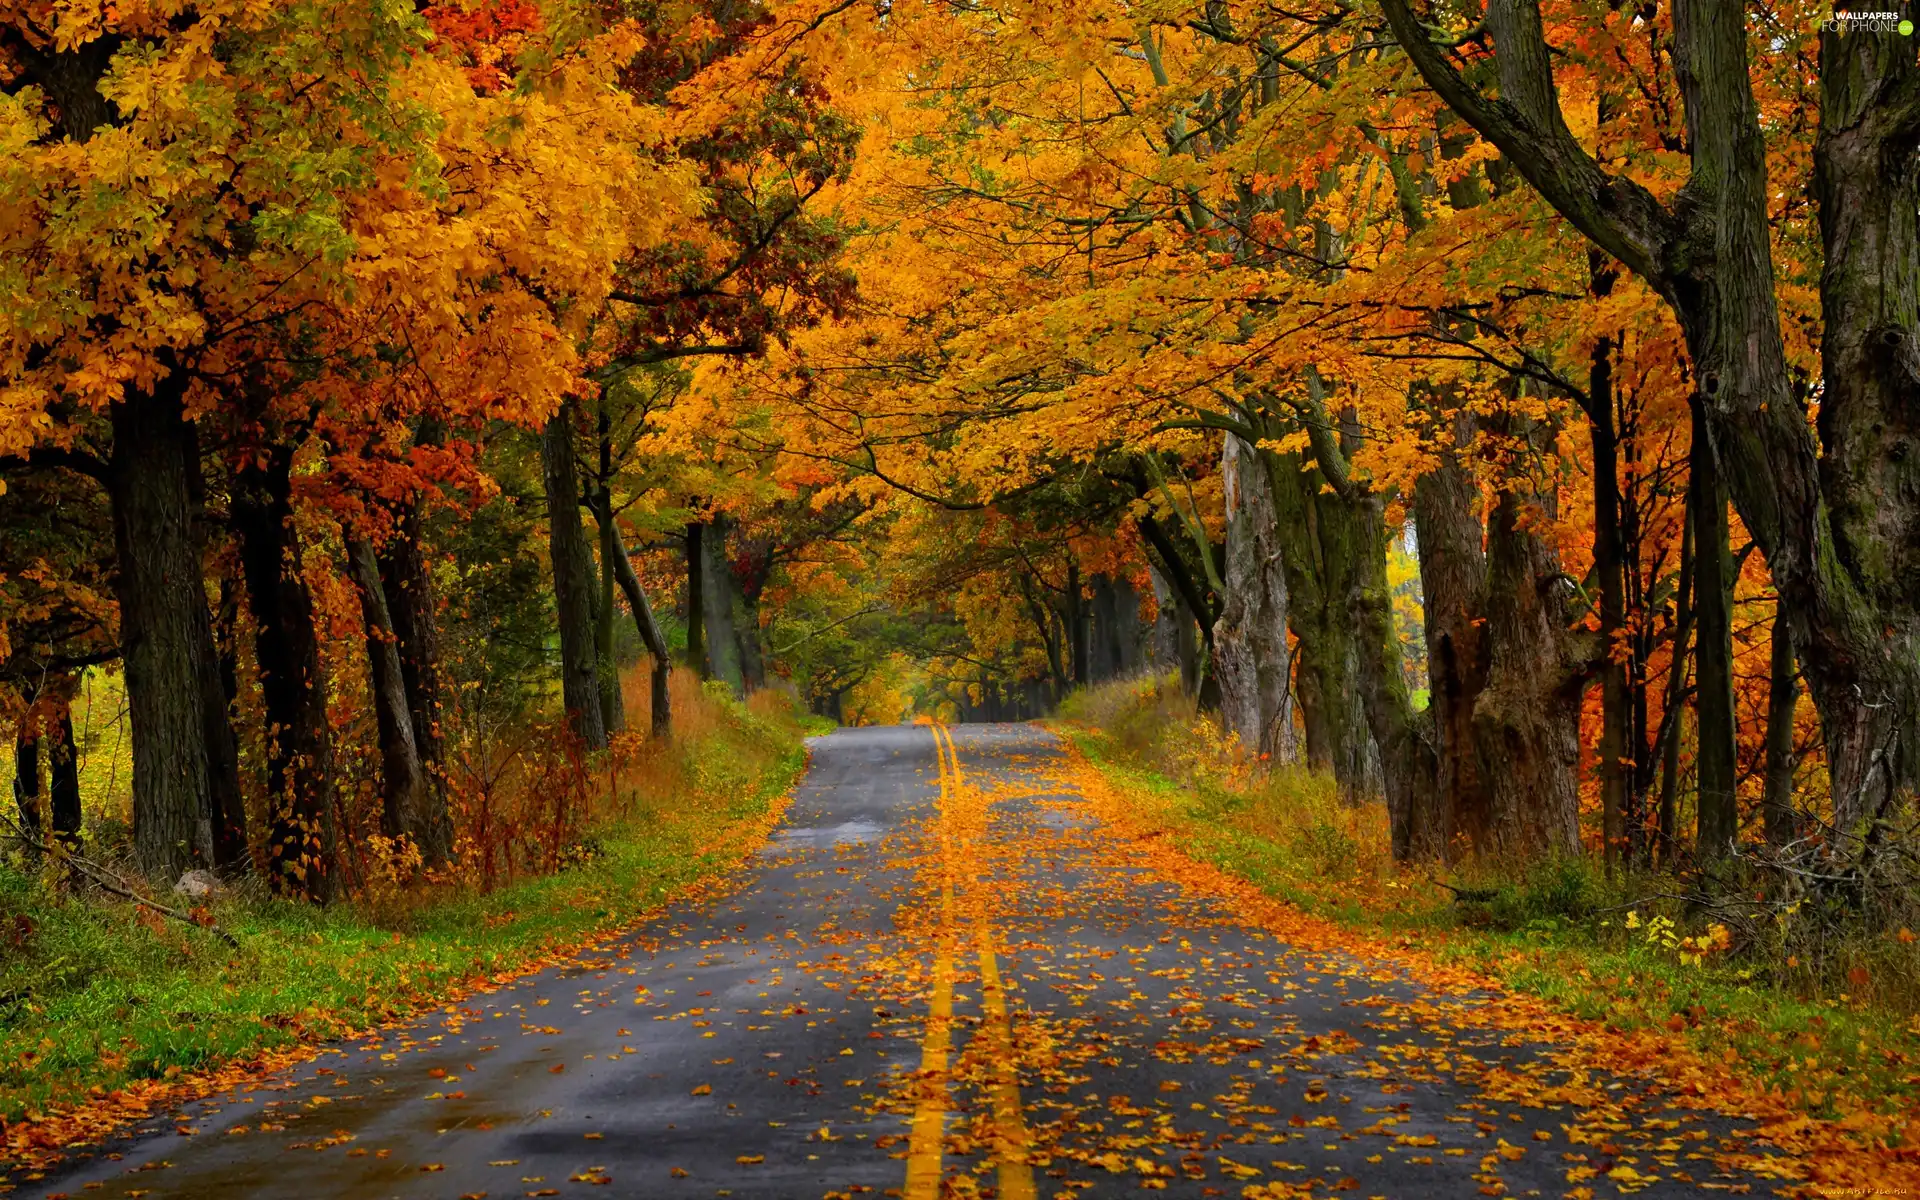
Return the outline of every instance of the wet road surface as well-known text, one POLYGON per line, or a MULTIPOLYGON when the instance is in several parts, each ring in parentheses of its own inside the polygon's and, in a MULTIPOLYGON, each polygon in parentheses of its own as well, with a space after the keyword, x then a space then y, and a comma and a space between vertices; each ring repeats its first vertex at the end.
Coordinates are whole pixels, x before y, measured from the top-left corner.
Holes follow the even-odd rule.
POLYGON ((135 1129, 15 1193, 23 1196, 424 1198, 554 1196, 810 1198, 978 1196, 1011 1199, 1133 1195, 1278 1197, 1685 1194, 1747 1182, 1716 1170, 1716 1153, 1741 1146, 1737 1120, 1667 1106, 1657 1077, 1595 1074, 1556 1057, 1557 1048, 1471 1018, 1484 996, 1430 993, 1391 963, 1283 941, 1144 864, 1086 816, 1050 735, 1028 726, 849 729, 820 739, 784 824, 730 895, 682 909, 551 969, 370 1038, 334 1046, 291 1074, 242 1086, 135 1129))

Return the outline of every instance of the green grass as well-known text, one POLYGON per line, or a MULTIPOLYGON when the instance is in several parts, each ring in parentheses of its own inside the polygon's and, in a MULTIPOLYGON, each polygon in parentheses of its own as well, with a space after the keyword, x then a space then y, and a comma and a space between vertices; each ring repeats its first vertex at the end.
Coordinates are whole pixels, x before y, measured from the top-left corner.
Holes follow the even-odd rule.
POLYGON ((1682 1036, 1707 1058, 1736 1065, 1749 1081, 1781 1092, 1813 1115, 1832 1117, 1861 1106, 1896 1115, 1920 1103, 1920 1019, 1838 995, 1810 997, 1772 976, 1764 960, 1724 957, 1690 965, 1644 938, 1646 929, 1625 928, 1630 883, 1610 884, 1585 860, 1566 860, 1499 874, 1490 870, 1448 881, 1492 895, 1466 904, 1419 875, 1394 867, 1384 845, 1384 816, 1339 804, 1326 780, 1284 769, 1234 787, 1158 752, 1162 744, 1192 745, 1192 738, 1146 739, 1122 718, 1118 733, 1069 721, 1056 726, 1127 801, 1130 810, 1187 854, 1254 883, 1272 896, 1359 934, 1405 940, 1447 965, 1468 968, 1575 1015, 1630 1030, 1657 1027, 1682 1036))
POLYGON ((214 915, 242 944, 236 953, 202 930, 171 921, 160 927, 119 902, 60 894, 18 862, 0 869, 0 1117, 8 1121, 141 1078, 163 1078, 294 1043, 336 1036, 418 1010, 477 977, 518 970, 599 935, 630 926, 676 892, 725 872, 742 849, 726 832, 759 815, 798 778, 806 759, 795 730, 760 721, 726 721, 686 744, 688 791, 634 819, 595 829, 596 855, 583 865, 484 894, 456 888, 321 909, 243 892, 215 903, 214 915))

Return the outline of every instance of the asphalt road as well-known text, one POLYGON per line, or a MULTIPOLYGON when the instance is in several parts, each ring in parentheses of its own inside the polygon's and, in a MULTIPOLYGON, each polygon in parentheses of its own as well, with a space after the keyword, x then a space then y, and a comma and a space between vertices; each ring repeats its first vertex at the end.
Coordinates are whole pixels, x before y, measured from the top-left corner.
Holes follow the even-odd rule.
POLYGON ((821 739, 783 827, 728 897, 683 910, 555 968, 367 1040, 338 1045, 288 1077, 263 1079, 127 1133, 16 1194, 79 1197, 712 1197, 763 1198, 1120 1196, 1151 1189, 1182 1197, 1422 1196, 1680 1194, 1744 1181, 1716 1173, 1715 1154, 1742 1146, 1737 1120, 1668 1107, 1656 1072, 1611 1076, 1568 1065, 1555 1045, 1474 1019, 1485 996, 1431 993, 1390 962, 1356 958, 1335 947, 1288 945, 1115 847, 1061 782, 1057 744, 1030 726, 849 729, 821 739))

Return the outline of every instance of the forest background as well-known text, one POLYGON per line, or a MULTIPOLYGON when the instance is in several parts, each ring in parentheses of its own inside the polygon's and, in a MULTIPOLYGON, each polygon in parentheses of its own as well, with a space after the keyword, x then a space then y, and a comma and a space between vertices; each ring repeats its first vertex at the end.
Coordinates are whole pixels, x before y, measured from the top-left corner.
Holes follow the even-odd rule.
POLYGON ((1593 986, 1700 1036, 1766 1035, 1774 1084, 1816 1107, 1867 1087, 1885 1104, 1914 1089, 1920 890, 1920 430, 1920 66, 1909 30, 1814 3, 1337 0, 1286 10, 1221 1, 1080 4, 463 2, 421 5, 29 2, 0 18, 0 710, 15 732, 4 1005, 13 1117, 50 1098, 220 1060, 263 1040, 204 996, 108 1044, 155 978, 219 978, 225 920, 272 942, 372 947, 404 928, 391 994, 339 1013, 351 972, 329 950, 260 990, 296 1007, 267 1042, 353 1024, 644 906, 667 884, 720 868, 711 839, 756 819, 797 768, 798 734, 835 723, 1061 717, 1076 750, 1197 847, 1347 921, 1401 928, 1546 977, 1570 953, 1593 986), (573 874, 595 880, 577 925, 525 926, 526 894, 573 874), (101 894, 135 893, 146 947, 102 970, 130 916, 101 894))

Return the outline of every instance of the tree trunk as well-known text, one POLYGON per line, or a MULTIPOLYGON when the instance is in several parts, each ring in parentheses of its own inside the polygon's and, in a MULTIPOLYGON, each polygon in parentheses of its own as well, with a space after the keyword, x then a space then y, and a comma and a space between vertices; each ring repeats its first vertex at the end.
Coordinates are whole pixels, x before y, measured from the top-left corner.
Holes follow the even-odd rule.
POLYGON ((1628 753, 1632 716, 1624 638, 1626 634, 1626 572, 1622 532, 1617 439, 1614 418, 1611 338, 1601 337, 1590 354, 1588 425, 1592 448, 1595 525, 1594 566, 1599 578, 1600 646, 1605 657, 1602 669, 1602 716, 1598 754, 1601 780, 1604 858, 1610 872, 1638 837, 1637 829, 1630 836, 1625 824, 1631 780, 1628 753))
POLYGON ((57 740, 49 749, 49 791, 52 831, 56 839, 70 847, 78 846, 82 832, 83 814, 79 777, 78 756, 73 727, 70 701, 64 695, 58 705, 57 740))
POLYGON ((232 720, 238 686, 236 653, 233 647, 238 610, 236 587, 229 574, 223 572, 218 595, 218 629, 211 620, 198 662, 201 714, 209 765, 210 809, 215 867, 230 873, 244 873, 252 867, 244 799, 240 784, 238 743, 232 720))
MULTIPOLYGON (((1156 672, 1161 673, 1177 668, 1180 662, 1179 639, 1179 599, 1158 568, 1149 563, 1149 582, 1154 594, 1156 605, 1156 614, 1149 644, 1149 660, 1156 672)), ((1050 642, 1049 647, 1055 658, 1055 675, 1059 674, 1056 652, 1050 642)))
POLYGON ((1690 456, 1689 500, 1694 504, 1696 649, 1697 799, 1696 855, 1703 861, 1716 860, 1730 852, 1738 830, 1736 795, 1737 774, 1732 647, 1733 566, 1730 555, 1726 498, 1702 416, 1696 413, 1694 428, 1695 444, 1690 456))
POLYGON ((743 682, 747 691, 758 691, 766 686, 765 662, 760 639, 761 620, 758 595, 748 595, 743 589, 739 598, 737 627, 743 682))
POLYGON ((568 400, 550 419, 543 434, 541 447, 550 537, 550 554, 560 642, 562 697, 569 727, 585 748, 593 752, 607 747, 607 733, 601 706, 600 676, 594 637, 593 606, 593 563, 580 519, 578 475, 573 436, 574 403, 568 400))
POLYGON ((13 791, 20 823, 27 832, 38 838, 43 824, 43 794, 40 764, 42 738, 32 730, 31 722, 37 719, 33 713, 21 717, 15 738, 13 791))
MULTIPOLYGON (((600 587, 596 605, 596 650, 603 724, 609 735, 625 730, 624 699, 615 642, 615 572, 612 522, 599 522, 599 548, 600 587)), ((597 409, 596 439, 598 454, 598 471, 592 491, 599 509, 610 506, 609 492, 613 473, 610 417, 603 390, 597 409)))
MULTIPOLYGON (((1821 98, 1813 177, 1823 245, 1822 301, 1819 494, 1829 502, 1831 553, 1797 566, 1796 578, 1777 583, 1793 628, 1796 657, 1821 713, 1833 788, 1836 825, 1847 830, 1920 777, 1920 516, 1920 172, 1914 168, 1915 143, 1920 140, 1920 70, 1910 38, 1894 32, 1843 31, 1829 26, 1820 34, 1821 98), (1848 601, 1843 614, 1809 606, 1809 593, 1832 592, 1848 601)), ((1810 541, 1808 532, 1773 542, 1810 541)))
POLYGON ((703 680, 712 678, 705 645, 705 578, 706 574, 705 527, 700 523, 689 523, 684 530, 687 568, 687 655, 689 664, 703 680))
MULTIPOLYGON (((394 507, 395 532, 377 552, 380 583, 397 650, 415 747, 426 782, 427 828, 451 830, 447 791, 443 733, 441 727, 442 697, 436 599, 425 548, 419 499, 415 498, 394 507)), ((437 440, 437 431, 428 427, 416 437, 422 444, 437 440)))
POLYGON ((1364 703, 1369 747, 1377 746, 1379 788, 1388 806, 1393 854, 1402 861, 1410 856, 1414 814, 1435 808, 1438 773, 1429 719, 1414 711, 1406 685, 1394 622, 1392 594, 1386 571, 1386 533, 1382 497, 1371 492, 1342 500, 1355 519, 1355 531, 1371 539, 1372 545, 1356 544, 1348 609, 1354 633, 1354 679, 1364 703))
POLYGON ((1683 521, 1681 557, 1676 588, 1676 613, 1661 728, 1661 779, 1658 812, 1658 841, 1661 866, 1670 866, 1675 858, 1677 829, 1676 811, 1679 781, 1679 749, 1683 738, 1686 715, 1685 700, 1690 669, 1690 641, 1693 625, 1692 596, 1694 588, 1694 531, 1692 506, 1689 500, 1683 521))
MULTIPOLYGON (((1375 723, 1396 719, 1390 714, 1370 713, 1368 697, 1381 698, 1360 684, 1360 672, 1378 669, 1384 687, 1384 668, 1362 661, 1387 645, 1363 644, 1361 631, 1356 628, 1353 601, 1376 571, 1384 581, 1385 535, 1379 506, 1323 489, 1327 476, 1316 466, 1305 470, 1299 454, 1265 456, 1276 514, 1290 625, 1297 641, 1296 689, 1304 720, 1309 765, 1332 770, 1343 796, 1352 802, 1382 791, 1382 748, 1375 747, 1375 723)), ((1394 642, 1395 671, 1399 670, 1396 638, 1394 642)))
POLYGON ((616 583, 612 546, 605 525, 600 530, 599 560, 600 584, 595 606, 595 638, 602 722, 609 735, 625 730, 624 700, 615 648, 616 583))
POLYGON ((652 656, 650 722, 652 736, 663 738, 670 734, 672 720, 669 684, 672 663, 670 650, 645 594, 617 528, 616 519, 609 508, 603 508, 599 516, 606 531, 606 539, 610 544, 617 579, 626 597, 640 637, 652 656))
POLYGON ((1770 684, 1765 747, 1763 817, 1766 840, 1773 846, 1783 846, 1798 835, 1793 799, 1795 768, 1795 715, 1797 696, 1795 660, 1784 613, 1777 609, 1771 639, 1770 684))
POLYGON ((426 771, 418 751, 398 642, 381 583, 377 558, 372 545, 363 537, 348 536, 345 549, 348 575, 360 592, 368 658, 369 689, 375 712, 377 737, 382 759, 382 833, 389 838, 409 837, 420 852, 424 865, 431 867, 446 861, 451 853, 451 830, 444 807, 433 805, 426 771))
POLYGON ((320 657, 312 601, 303 573, 299 543, 292 525, 291 476, 294 446, 275 444, 261 448, 235 475, 232 512, 256 630, 255 647, 267 734, 267 759, 271 820, 268 839, 269 879, 276 889, 322 903, 333 897, 337 848, 330 729, 326 711, 327 684, 320 657))
POLYGON ((1248 752, 1272 763, 1290 763, 1298 757, 1291 704, 1291 653, 1288 641, 1288 599, 1268 470, 1259 450, 1233 434, 1225 435, 1221 471, 1226 492, 1227 529, 1222 612, 1214 628, 1214 651, 1223 718, 1248 752))
POLYGON ((1067 568, 1066 591, 1063 600, 1062 616, 1067 629, 1070 654, 1072 682, 1076 687, 1084 687, 1091 683, 1089 626, 1078 561, 1070 559, 1067 568))
POLYGON ((1499 493, 1488 527, 1486 636, 1489 649, 1487 685, 1474 708, 1474 731, 1492 810, 1492 849, 1527 859, 1579 852, 1578 802, 1579 714, 1583 676, 1572 658, 1558 556, 1538 531, 1542 526, 1532 508, 1553 516, 1550 496, 1528 495, 1508 487, 1499 493))
POLYGON ((194 470, 194 440, 181 408, 186 379, 177 373, 161 381, 152 394, 130 392, 111 410, 114 438, 108 485, 113 509, 123 659, 133 740, 134 845, 137 862, 145 872, 171 879, 190 868, 213 865, 215 856, 201 666, 212 655, 211 636, 190 498, 190 479, 194 470))
POLYGON ((728 524, 724 518, 717 516, 708 526, 701 540, 705 584, 703 594, 709 677, 723 680, 737 697, 744 696, 745 690, 733 609, 736 589, 728 564, 726 551, 728 524))
POLYGON ((1453 447, 1443 452, 1438 466, 1416 481, 1413 506, 1419 558, 1429 681, 1429 706, 1437 776, 1430 806, 1410 812, 1404 854, 1415 859, 1444 861, 1452 856, 1458 837, 1480 848, 1490 842, 1493 814, 1473 732, 1474 709, 1487 683, 1488 668, 1485 624, 1486 574, 1480 488, 1458 455, 1470 438, 1470 427, 1462 417, 1454 430, 1453 447))

